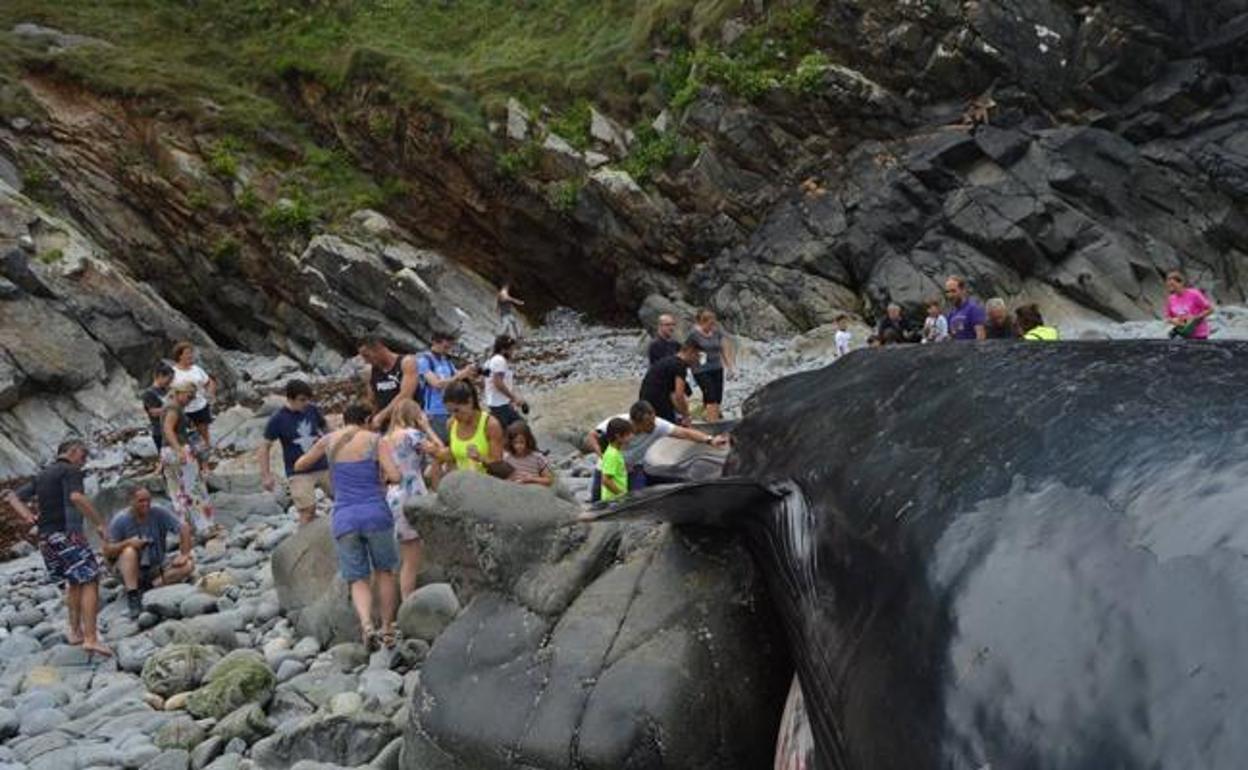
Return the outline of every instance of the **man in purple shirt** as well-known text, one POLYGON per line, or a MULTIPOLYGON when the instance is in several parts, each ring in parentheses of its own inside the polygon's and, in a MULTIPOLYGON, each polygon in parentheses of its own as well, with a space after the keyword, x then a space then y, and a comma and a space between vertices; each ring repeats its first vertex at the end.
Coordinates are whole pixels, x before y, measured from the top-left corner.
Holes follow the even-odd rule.
POLYGON ((950 276, 945 283, 945 294, 952 307, 947 316, 949 335, 954 340, 982 340, 986 338, 986 314, 984 308, 971 298, 965 280, 958 276, 950 276))

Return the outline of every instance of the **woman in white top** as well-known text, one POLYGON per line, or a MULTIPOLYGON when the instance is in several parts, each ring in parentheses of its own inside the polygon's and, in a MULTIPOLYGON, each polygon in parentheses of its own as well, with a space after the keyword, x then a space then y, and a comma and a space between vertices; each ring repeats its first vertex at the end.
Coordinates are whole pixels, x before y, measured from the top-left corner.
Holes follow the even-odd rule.
POLYGON ((185 415, 202 440, 206 449, 210 444, 209 427, 213 420, 211 403, 216 397, 217 383, 205 370, 195 363, 195 350, 193 344, 187 341, 177 343, 173 349, 174 377, 170 389, 176 389, 179 384, 190 383, 196 386, 195 398, 185 407, 185 415))
POLYGON ((519 396, 515 383, 515 376, 511 361, 517 344, 515 339, 506 335, 500 335, 494 342, 493 355, 487 364, 487 373, 485 385, 485 401, 490 414, 499 421, 504 431, 513 423, 522 419, 518 409, 527 413, 528 409, 527 402, 519 396))

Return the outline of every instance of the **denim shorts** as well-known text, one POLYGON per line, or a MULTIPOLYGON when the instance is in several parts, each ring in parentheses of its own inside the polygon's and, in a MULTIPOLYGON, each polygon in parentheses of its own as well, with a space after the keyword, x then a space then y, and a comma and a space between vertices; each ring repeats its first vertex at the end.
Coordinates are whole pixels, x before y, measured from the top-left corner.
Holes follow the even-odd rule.
POLYGON ((396 570, 400 561, 394 529, 390 527, 383 530, 349 532, 338 537, 336 541, 340 572, 343 578, 348 582, 367 580, 372 572, 396 570))

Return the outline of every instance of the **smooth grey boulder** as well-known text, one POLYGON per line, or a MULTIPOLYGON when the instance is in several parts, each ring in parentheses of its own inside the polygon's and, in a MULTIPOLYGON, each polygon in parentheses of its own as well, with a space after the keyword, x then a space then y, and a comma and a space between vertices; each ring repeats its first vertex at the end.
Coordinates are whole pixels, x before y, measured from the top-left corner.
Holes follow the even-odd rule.
POLYGON ((572 524, 573 509, 548 496, 530 507, 502 481, 451 474, 438 494, 447 510, 424 512, 416 525, 443 545, 428 552, 451 560, 442 567, 473 596, 467 608, 435 639, 411 696, 401 764, 406 770, 444 769, 690 767, 758 768, 768 765, 791 672, 787 651, 756 570, 743 547, 716 532, 690 536, 658 524, 572 524), (689 719, 700 713, 715 713, 715 719, 689 719), (463 569, 457 559, 478 560, 463 569))
POLYGON ((211 730, 211 734, 223 740, 223 745, 236 738, 241 739, 249 745, 271 734, 275 729, 260 705, 253 703, 243 706, 222 718, 211 730))
POLYGON ((399 735, 399 729, 389 720, 376 714, 358 713, 318 715, 306 719, 290 730, 278 733, 257 743, 252 750, 252 757, 261 768, 276 770, 286 770, 302 760, 331 763, 351 767, 368 763, 399 735))
POLYGON ((184 602, 199 592, 193 585, 184 583, 155 588, 143 593, 142 600, 143 609, 154 613, 163 618, 178 618, 182 617, 181 607, 184 602))
POLYGON ((144 764, 139 770, 187 770, 190 764, 190 753, 184 749, 173 749, 164 751, 144 764))
POLYGON ((448 583, 436 583, 420 587, 403 601, 398 611, 397 624, 400 631, 407 638, 431 641, 453 620, 460 610, 460 605, 453 588, 448 583))

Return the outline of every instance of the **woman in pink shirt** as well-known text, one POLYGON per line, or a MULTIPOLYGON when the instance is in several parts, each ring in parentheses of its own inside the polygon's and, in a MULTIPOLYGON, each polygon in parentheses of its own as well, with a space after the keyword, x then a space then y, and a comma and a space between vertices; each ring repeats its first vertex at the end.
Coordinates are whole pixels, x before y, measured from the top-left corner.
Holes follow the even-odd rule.
POLYGON ((1166 284, 1169 294, 1166 302, 1165 315, 1172 328, 1170 338, 1180 337, 1190 339, 1207 339, 1209 335, 1209 327, 1207 319, 1213 312, 1213 306, 1199 289, 1192 287, 1187 287, 1184 275, 1176 270, 1167 275, 1166 284))

